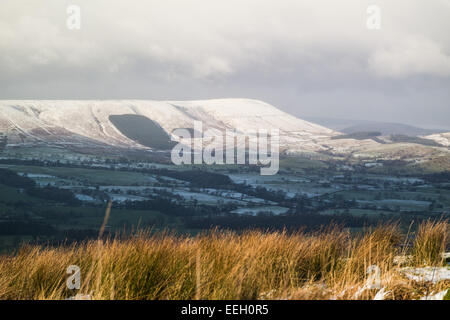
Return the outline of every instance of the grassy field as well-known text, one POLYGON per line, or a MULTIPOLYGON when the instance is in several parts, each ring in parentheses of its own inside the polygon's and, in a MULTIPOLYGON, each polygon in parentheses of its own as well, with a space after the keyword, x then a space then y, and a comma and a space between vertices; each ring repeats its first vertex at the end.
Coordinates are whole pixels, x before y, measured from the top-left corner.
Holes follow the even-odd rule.
POLYGON ((344 209, 329 209, 319 212, 322 214, 328 215, 332 215, 346 213, 350 214, 353 216, 361 216, 365 215, 370 216, 376 216, 382 214, 388 215, 392 216, 399 213, 394 213, 387 211, 380 210, 362 209, 348 209, 348 211, 344 209))
POLYGON ((117 171, 97 169, 74 168, 66 167, 52 167, 32 166, 10 165, 1 165, 0 167, 19 172, 24 172, 32 174, 44 174, 61 178, 65 178, 71 180, 75 179, 75 176, 77 180, 93 184, 106 185, 145 185, 149 183, 150 179, 149 175, 141 174, 143 173, 117 171))
POLYGON ((228 232, 211 231, 192 237, 179 236, 167 233, 141 233, 125 239, 95 240, 69 246, 43 248, 30 246, 24 246, 14 254, 0 256, 0 299, 63 299, 78 294, 89 294, 94 299, 372 299, 383 289, 385 299, 417 299, 431 293, 450 288, 449 280, 431 282, 410 280, 401 273, 403 267, 444 266, 445 262, 441 256, 449 244, 449 224, 445 221, 423 223, 415 232, 414 240, 400 232, 396 224, 383 225, 356 235, 335 227, 311 233, 300 232, 295 234, 248 231, 240 234, 228 232), (67 268, 70 264, 78 266, 81 271, 81 289, 71 290, 66 288, 67 268), (378 287, 368 283, 371 275, 366 272, 375 264, 379 272, 378 287), (394 262, 397 255, 410 255, 405 265, 401 267, 394 262))
POLYGON ((22 192, 19 192, 18 189, 0 184, 0 201, 14 201, 12 202, 21 201, 25 201, 29 203, 34 203, 39 201, 39 199, 37 199, 26 194, 22 192))
POLYGON ((316 160, 302 159, 291 157, 288 157, 280 159, 280 164, 279 164, 281 169, 296 171, 304 172, 304 171, 313 169, 314 170, 323 169, 327 169, 329 166, 324 162, 316 160))

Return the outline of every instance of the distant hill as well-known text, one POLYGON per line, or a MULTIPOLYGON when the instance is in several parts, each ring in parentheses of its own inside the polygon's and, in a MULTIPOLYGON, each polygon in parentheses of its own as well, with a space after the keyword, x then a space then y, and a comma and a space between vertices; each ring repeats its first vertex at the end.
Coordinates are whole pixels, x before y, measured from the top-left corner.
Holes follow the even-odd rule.
POLYGON ((418 136, 423 136, 445 131, 446 130, 438 130, 426 129, 409 125, 397 123, 367 123, 369 124, 356 125, 345 128, 339 131, 349 134, 364 131, 376 131, 381 132, 381 134, 385 136, 388 135, 418 136))
POLYGON ((422 145, 427 146, 440 147, 445 146, 434 140, 416 136, 410 136, 406 135, 394 134, 388 136, 383 139, 380 139, 381 133, 376 131, 371 132, 358 132, 334 136, 330 139, 334 140, 345 139, 363 140, 370 139, 376 142, 384 144, 390 141, 394 143, 413 143, 422 145))
POLYGON ((381 133, 376 131, 372 131, 374 132, 356 132, 343 135, 335 136, 330 139, 332 139, 336 140, 337 139, 353 139, 357 140, 374 139, 379 136, 381 135, 381 133))
POLYGON ((404 135, 391 135, 389 139, 393 142, 399 142, 414 143, 423 145, 427 146, 431 146, 442 147, 443 145, 431 139, 423 138, 404 135))
POLYGON ((436 134, 424 137, 427 139, 430 139, 444 146, 450 147, 450 132, 448 132, 444 133, 436 134))
POLYGON ((449 131, 444 129, 430 129, 399 123, 369 121, 369 120, 339 119, 322 117, 304 117, 306 120, 311 121, 334 130, 349 134, 364 132, 380 132, 382 136, 396 135, 419 136, 424 136, 449 131))

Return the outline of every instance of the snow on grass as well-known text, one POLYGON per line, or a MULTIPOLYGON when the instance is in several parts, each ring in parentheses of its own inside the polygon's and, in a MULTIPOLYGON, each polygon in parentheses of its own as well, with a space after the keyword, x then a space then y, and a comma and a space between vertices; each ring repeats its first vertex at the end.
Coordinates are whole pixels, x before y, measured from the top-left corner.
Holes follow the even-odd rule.
POLYGON ((112 201, 119 202, 123 202, 128 200, 131 201, 144 201, 149 199, 143 197, 131 195, 113 194, 108 194, 112 201))
POLYGON ((431 267, 415 268, 409 267, 407 268, 403 268, 400 272, 410 279, 415 281, 426 282, 431 282, 436 283, 440 281, 446 280, 450 280, 450 271, 449 267, 431 267))
POLYGON ((94 201, 96 200, 92 197, 87 195, 81 194, 75 194, 75 196, 78 200, 85 201, 94 201))

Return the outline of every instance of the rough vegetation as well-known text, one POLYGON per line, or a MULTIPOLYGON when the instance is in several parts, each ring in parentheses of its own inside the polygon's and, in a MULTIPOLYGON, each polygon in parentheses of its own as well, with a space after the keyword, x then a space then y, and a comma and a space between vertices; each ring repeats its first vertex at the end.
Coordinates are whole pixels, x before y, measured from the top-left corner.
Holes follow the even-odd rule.
POLYGON ((88 294, 95 299, 372 299, 381 295, 383 299, 418 299, 450 288, 449 280, 431 281, 418 281, 409 279, 400 271, 405 267, 437 266, 445 268, 445 261, 442 254, 449 244, 448 233, 450 224, 446 221, 427 221, 419 226, 414 237, 412 229, 406 234, 400 232, 397 224, 393 223, 382 225, 354 235, 336 226, 309 233, 303 232, 292 233, 282 232, 265 233, 256 230, 239 233, 220 231, 209 231, 194 237, 187 237, 166 233, 153 234, 142 232, 123 238, 93 240, 73 245, 52 247, 25 246, 13 254, 0 256, 0 299, 62 299, 81 294, 88 294), (81 289, 71 290, 66 288, 67 268, 71 265, 79 266, 81 273, 81 289), (398 263, 399 255, 412 258, 398 263))

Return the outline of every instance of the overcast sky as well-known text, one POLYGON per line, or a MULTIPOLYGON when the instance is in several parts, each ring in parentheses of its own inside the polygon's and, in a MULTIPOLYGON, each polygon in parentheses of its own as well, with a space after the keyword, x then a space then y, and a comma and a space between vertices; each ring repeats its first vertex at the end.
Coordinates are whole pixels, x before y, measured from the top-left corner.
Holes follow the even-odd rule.
POLYGON ((156 0, 0 0, 0 99, 119 99, 124 98, 170 100, 238 97, 261 99, 299 117, 329 117, 388 121, 450 128, 450 0, 310 0, 156 0), (81 30, 68 30, 66 9, 72 3, 81 7, 81 30), (381 29, 368 30, 366 22, 371 15, 366 12, 368 6, 375 4, 381 9, 381 29))

